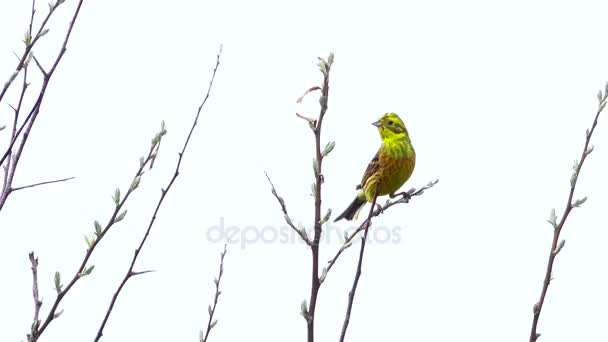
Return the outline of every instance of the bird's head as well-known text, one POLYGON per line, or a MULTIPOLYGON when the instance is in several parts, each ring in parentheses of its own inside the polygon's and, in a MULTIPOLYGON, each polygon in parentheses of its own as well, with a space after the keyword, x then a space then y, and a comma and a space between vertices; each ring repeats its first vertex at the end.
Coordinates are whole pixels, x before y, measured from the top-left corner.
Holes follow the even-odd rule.
POLYGON ((397 114, 393 113, 386 113, 377 121, 371 124, 377 127, 381 137, 383 141, 387 139, 391 140, 394 139, 405 138, 409 138, 407 130, 402 120, 397 114))

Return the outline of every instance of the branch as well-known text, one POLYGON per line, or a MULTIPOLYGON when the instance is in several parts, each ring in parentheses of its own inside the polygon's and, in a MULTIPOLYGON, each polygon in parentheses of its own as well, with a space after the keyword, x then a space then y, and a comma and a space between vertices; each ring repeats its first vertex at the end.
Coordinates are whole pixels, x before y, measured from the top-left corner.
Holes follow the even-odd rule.
POLYGON ((225 244, 223 252, 221 253, 220 262, 219 272, 218 277, 214 279, 215 288, 215 292, 213 306, 209 305, 208 308, 209 317, 206 332, 200 331, 199 338, 199 342, 207 342, 209 335, 210 331, 217 325, 218 320, 213 320, 219 297, 221 293, 219 287, 223 273, 224 267, 224 258, 227 252, 227 244, 225 244))
POLYGON ((165 189, 161 189, 161 195, 158 201, 149 223, 148 227, 137 248, 132 259, 128 270, 118 287, 112 298, 112 299, 96 335, 95 342, 99 341, 103 335, 103 331, 112 312, 119 295, 125 285, 130 278, 140 273, 134 271, 134 266, 155 222, 157 215, 168 192, 171 188, 179 174, 182 159, 189 143, 191 137, 196 126, 203 107, 209 97, 210 93, 220 61, 220 57, 222 52, 222 48, 220 45, 220 49, 217 55, 215 68, 214 68, 207 92, 200 106, 199 106, 194 120, 181 151, 178 155, 178 158, 175 170, 173 175, 165 189))
POLYGON ((34 315, 33 322, 31 328, 31 333, 27 335, 28 341, 32 341, 32 337, 38 329, 40 325, 39 315, 42 304, 42 302, 39 298, 38 281, 38 276, 37 272, 38 268, 38 258, 34 256, 34 252, 30 252, 29 257, 31 264, 32 278, 32 289, 34 304, 34 315))
MULTIPOLYGON (((36 101, 30 112, 12 138, 0 161, 1 166, 7 158, 12 157, 12 167, 6 169, 7 174, 5 185, 3 190, 10 189, 15 172, 22 153, 29 136, 34 123, 40 111, 41 107, 49 82, 67 49, 67 45, 84 0, 79 0, 65 35, 62 46, 51 68, 47 73, 43 73, 44 79, 36 101), (22 133, 23 136, 17 149, 13 154, 13 148, 22 133)), ((5 85, 3 89, 0 93, 0 101, 10 85, 21 69, 27 66, 32 55, 31 50, 34 45, 40 38, 48 33, 48 29, 44 28, 50 17, 59 6, 65 2, 65 0, 57 0, 49 4, 49 13, 43 21, 36 35, 32 41, 31 32, 31 25, 35 11, 35 3, 32 4, 32 11, 30 23, 30 29, 26 34, 25 42, 26 48, 11 79, 5 85)), ((10 192, 4 191, 0 194, 0 211, 4 206, 10 192)))
MULTIPOLYGON (((352 245, 352 240, 362 231, 367 229, 368 222, 374 217, 376 217, 384 213, 388 209, 398 204, 404 203, 408 203, 411 198, 422 195, 427 190, 431 188, 439 182, 438 178, 437 180, 428 183, 424 186, 417 190, 414 187, 406 192, 407 196, 405 196, 400 199, 392 201, 387 201, 385 205, 380 208, 375 208, 372 206, 373 211, 372 216, 363 221, 359 227, 349 235, 345 235, 345 240, 343 244, 332 259, 328 261, 328 266, 322 271, 325 276, 334 265, 341 254, 352 245)), ((326 277, 322 276, 322 280, 324 281, 326 277)))
POLYGON ((361 240, 361 245, 357 267, 352 287, 349 293, 348 300, 347 309, 339 341, 344 342, 345 337, 346 333, 349 323, 355 294, 358 284, 361 273, 362 263, 366 241, 369 229, 371 225, 371 220, 374 215, 374 209, 376 205, 376 201, 378 196, 378 192, 380 183, 377 182, 371 207, 367 218, 364 222, 364 232, 363 236, 361 240))
MULTIPOLYGON (((19 97, 18 104, 16 108, 12 106, 10 107, 13 109, 14 113, 10 139, 11 142, 16 140, 17 134, 17 127, 22 106, 26 91, 29 85, 27 82, 28 74, 28 68, 29 62, 26 62, 23 67, 24 71, 23 75, 23 79, 21 91, 19 97)), ((11 167, 11 158, 8 158, 5 163, 3 168, 4 170, 3 185, 1 190, 0 188, 0 203, 8 197, 10 190, 9 178, 11 167)), ((35 10, 35 0, 34 0, 32 4, 32 11, 30 19, 30 25, 29 32, 31 32, 31 28, 33 21, 35 10)), ((0 166, 4 163, 0 162, 0 166)), ((0 204, 0 209, 2 206, 0 204)))
POLYGON ((16 191, 34 187, 42 185, 51 184, 56 183, 63 182, 74 179, 76 177, 67 177, 69 178, 64 178, 56 180, 42 182, 13 188, 10 189, 11 192, 15 192, 16 191))
MULTIPOLYGON (((329 74, 334 58, 333 53, 330 53, 327 59, 319 58, 318 66, 323 76, 323 82, 322 87, 314 86, 309 88, 296 102, 301 102, 306 95, 314 91, 321 90, 321 95, 319 99, 320 107, 319 115, 317 119, 308 118, 298 113, 295 115, 307 121, 314 135, 315 147, 315 157, 313 160, 313 168, 315 180, 312 186, 312 195, 314 198, 314 231, 312 243, 308 238, 305 240, 311 248, 312 263, 311 278, 311 291, 308 307, 305 300, 301 306, 301 315, 305 318, 307 325, 307 342, 314 342, 314 321, 318 294, 321 282, 319 276, 319 244, 322 231, 322 226, 329 218, 331 210, 327 211, 323 218, 321 216, 321 207, 322 199, 321 192, 324 179, 322 171, 322 166, 323 158, 333 149, 334 143, 330 142, 322 151, 321 146, 321 131, 323 120, 328 108, 329 82, 329 74)), ((280 203, 282 202, 280 198, 276 196, 280 203)))
POLYGON ((95 265, 87 266, 87 264, 97 246, 115 224, 123 220, 126 215, 127 211, 122 209, 130 196, 138 187, 144 173, 144 169, 149 165, 158 152, 158 145, 166 132, 163 121, 161 129, 152 140, 152 142, 147 157, 141 157, 138 170, 132 180, 128 190, 122 199, 120 191, 117 187, 113 198, 115 205, 114 211, 103 229, 101 225, 98 221, 94 221, 94 235, 84 237, 87 244, 87 249, 79 267, 65 288, 61 281, 61 276, 59 272, 55 272, 55 288, 57 296, 51 307, 47 316, 41 323, 38 329, 33 329, 31 336, 27 338, 29 342, 36 342, 53 320, 60 316, 64 310, 58 311, 58 307, 64 298, 78 281, 92 272, 95 265))
POLYGON ((1 101, 14 80, 22 69, 26 67, 31 52, 38 40, 48 33, 48 29, 45 28, 51 16, 58 7, 66 1, 64 0, 57 0, 54 4, 52 1, 49 5, 49 11, 47 15, 43 20, 35 36, 32 38, 32 29, 35 12, 35 0, 33 0, 32 4, 29 28, 25 35, 24 42, 26 47, 19 60, 14 72, 7 82, 6 81, 3 88, 0 92, 0 101, 1 101))
POLYGON ((603 95, 601 89, 598 95, 599 104, 591 128, 587 130, 586 135, 585 143, 581 154, 580 161, 575 161, 573 169, 574 170, 570 180, 570 189, 568 194, 566 206, 562 215, 561 220, 557 224, 557 217, 555 214, 555 209, 552 210, 549 222, 554 227, 552 244, 549 254, 543 285, 539 300, 533 307, 533 318, 529 342, 535 342, 541 334, 537 332, 537 327, 540 316, 551 279, 554 261, 557 255, 565 245, 565 240, 560 240, 560 234, 572 209, 576 208, 583 204, 587 198, 578 199, 573 202, 575 188, 583 164, 587 157, 593 150, 593 146, 589 146, 592 135, 597 125, 599 116, 607 104, 608 96, 608 84, 607 82, 603 95))
POLYGON ((279 203, 281 207, 282 213, 283 211, 285 221, 302 239, 308 246, 311 246, 311 241, 310 241, 304 228, 298 229, 294 224, 287 211, 285 202, 283 198, 279 196, 276 190, 274 185, 266 172, 265 173, 266 177, 270 184, 272 193, 279 203))

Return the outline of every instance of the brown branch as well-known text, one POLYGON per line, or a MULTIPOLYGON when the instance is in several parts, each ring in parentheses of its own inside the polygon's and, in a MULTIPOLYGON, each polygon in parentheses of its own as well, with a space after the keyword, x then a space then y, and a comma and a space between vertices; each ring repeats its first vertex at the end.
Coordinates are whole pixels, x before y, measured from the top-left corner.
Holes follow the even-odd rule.
POLYGON ((42 302, 39 298, 38 281, 38 258, 34 256, 34 252, 29 252, 29 259, 31 263, 32 278, 32 291, 34 303, 34 316, 30 335, 29 333, 27 337, 30 342, 32 337, 38 329, 40 325, 39 315, 42 304, 42 302))
POLYGON ((47 33, 43 33, 48 22, 51 16, 54 12, 60 5, 64 3, 64 0, 55 2, 53 9, 49 9, 49 13, 47 15, 43 20, 35 36, 33 37, 31 36, 33 23, 35 12, 35 0, 32 0, 32 6, 29 27, 27 34, 31 42, 24 41, 26 47, 19 60, 14 72, 13 76, 5 83, 3 88, 0 92, 0 102, 8 90, 13 81, 22 69, 27 66, 27 61, 31 52, 33 48, 40 38, 41 38, 47 33))
POLYGON ((292 220, 287 211, 286 205, 284 199, 280 196, 278 194, 276 190, 274 185, 266 172, 265 173, 266 177, 270 184, 272 193, 279 203, 282 211, 284 215, 284 218, 286 222, 302 239, 308 246, 311 246, 311 241, 310 241, 304 228, 300 229, 296 228, 292 220))
POLYGON ((56 183, 63 182, 74 179, 76 177, 67 177, 69 178, 64 178, 56 180, 42 182, 28 185, 24 186, 15 187, 10 189, 11 192, 17 191, 42 185, 51 184, 56 183))
MULTIPOLYGON (((7 168, 8 175, 3 190, 10 189, 20 158, 34 123, 40 111, 41 107, 49 82, 67 49, 67 45, 84 0, 79 0, 65 35, 62 46, 51 68, 44 76, 43 82, 36 101, 30 112, 12 138, 0 161, 1 166, 7 158, 12 157, 12 167, 7 168), (17 141, 21 134, 22 138, 16 152, 13 153, 13 148, 17 141)), ((50 7, 49 13, 43 21, 36 35, 29 45, 26 41, 26 48, 19 62, 15 72, 17 74, 23 68, 27 66, 31 50, 35 43, 48 32, 45 28, 47 22, 52 14, 65 0, 56 0, 50 7)), ((11 191, 3 191, 0 195, 0 210, 3 208, 11 191)), ((1 100, 13 80, 6 83, 4 88, 0 93, 0 100, 1 100)), ((33 21, 35 10, 33 2, 30 26, 33 21)), ((29 34, 31 39, 31 28, 29 34)))
MULTIPOLYGON (((27 83, 28 71, 28 64, 26 63, 23 68, 24 69, 22 86, 17 106, 16 108, 12 106, 11 107, 13 110, 14 114, 11 132, 10 142, 16 141, 17 133, 17 127, 22 106, 23 102, 29 83, 27 83)), ((8 196, 10 191, 9 176, 11 168, 12 161, 9 157, 3 167, 4 171, 3 181, 3 185, 0 194, 0 203, 4 198, 4 202, 8 196)), ((33 20, 35 12, 35 0, 34 0, 32 4, 32 11, 30 19, 30 25, 29 32, 31 32, 33 20)), ((4 163, 0 162, 0 166, 4 163)))
POLYGON ((361 273, 363 256, 366 243, 368 232, 371 225, 371 220, 374 215, 374 209, 376 205, 376 201, 378 196, 379 187, 380 183, 377 183, 373 198, 371 207, 367 218, 364 223, 364 232, 363 236, 361 240, 361 245, 357 267, 352 287, 349 293, 348 300, 347 309, 340 337, 340 342, 344 342, 345 337, 346 333, 349 323, 355 294, 358 284, 361 273))
POLYGON ((183 157, 197 123, 203 107, 209 97, 210 93, 220 61, 222 50, 221 46, 217 55, 215 68, 214 68, 207 92, 201 104, 198 108, 195 118, 186 139, 181 151, 178 155, 178 158, 175 170, 173 175, 165 189, 161 189, 161 195, 158 201, 149 223, 147 229, 138 246, 131 261, 129 268, 114 294, 104 317, 98 330, 96 337, 93 341, 99 341, 103 335, 103 331, 112 312, 119 295, 129 279, 140 273, 134 271, 135 264, 156 220, 156 217, 168 192, 171 188, 179 174, 179 172, 183 157))
POLYGON ((607 103, 608 97, 608 82, 603 95, 600 89, 598 96, 599 105, 594 118, 591 128, 587 130, 585 142, 580 158, 580 162, 575 161, 573 173, 570 182, 570 187, 565 208, 560 221, 557 224, 557 218, 553 209, 549 222, 554 227, 552 244, 549 253, 547 265, 542 289, 539 300, 533 307, 533 318, 529 342, 535 342, 541 334, 537 332, 537 328, 540 316, 548 289, 552 278, 552 271, 554 262, 557 255, 561 250, 565 244, 565 240, 560 240, 560 234, 572 209, 576 208, 586 201, 586 197, 573 202, 575 189, 582 166, 588 155, 592 152, 593 148, 589 146, 592 135, 597 125, 599 116, 603 110, 607 103))
MULTIPOLYGON (((321 95, 319 101, 321 106, 318 119, 313 122, 309 121, 309 125, 313 131, 315 142, 315 158, 313 162, 315 179, 313 186, 314 206, 314 233, 311 248, 312 261, 310 298, 308 308, 302 313, 306 320, 307 324, 307 342, 314 342, 314 323, 318 294, 321 282, 319 276, 319 244, 322 231, 322 224, 321 209, 322 199, 321 192, 324 179, 322 172, 322 164, 324 156, 321 145, 321 131, 323 120, 328 108, 329 82, 329 74, 334 57, 331 52, 327 60, 319 58, 319 68, 323 75, 323 83, 321 89, 321 95)), ((310 92, 318 89, 318 87, 310 87, 303 96, 310 92)))
MULTIPOLYGON (((382 214, 388 209, 400 203, 409 203, 411 198, 422 195, 425 191, 431 188, 439 182, 438 178, 437 180, 429 182, 429 183, 417 190, 414 187, 406 192, 407 195, 397 200, 391 201, 389 200, 385 205, 380 208, 375 208, 372 206, 373 211, 372 216, 363 221, 357 229, 347 236, 345 236, 345 240, 340 248, 332 259, 328 261, 328 265, 323 274, 327 274, 335 264, 342 253, 352 245, 352 240, 362 231, 366 230, 369 220, 382 214)), ((326 278, 322 277, 323 281, 326 278)))
POLYGON ((73 287, 79 280, 91 273, 94 266, 87 267, 88 262, 97 246, 107 234, 111 228, 125 217, 127 211, 122 209, 130 196, 138 187, 145 169, 149 164, 158 151, 157 148, 159 142, 166 133, 163 122, 161 130, 152 141, 147 157, 140 158, 140 164, 128 190, 122 199, 120 197, 120 191, 117 189, 114 196, 115 208, 104 228, 95 220, 95 234, 92 238, 87 237, 87 241, 88 247, 78 269, 65 287, 61 283, 60 275, 57 271, 55 281, 57 295, 46 317, 42 322, 38 330, 32 332, 29 342, 36 342, 53 320, 61 314, 62 310, 58 311, 58 306, 73 287))
POLYGON ((220 257, 220 264, 218 277, 214 279, 215 289, 215 293, 214 297, 213 306, 209 305, 208 310, 209 315, 206 332, 201 331, 199 337, 199 342, 207 342, 209 335, 210 331, 217 325, 218 320, 213 320, 219 297, 221 293, 219 288, 224 269, 224 259, 227 252, 227 244, 225 244, 224 249, 220 257))

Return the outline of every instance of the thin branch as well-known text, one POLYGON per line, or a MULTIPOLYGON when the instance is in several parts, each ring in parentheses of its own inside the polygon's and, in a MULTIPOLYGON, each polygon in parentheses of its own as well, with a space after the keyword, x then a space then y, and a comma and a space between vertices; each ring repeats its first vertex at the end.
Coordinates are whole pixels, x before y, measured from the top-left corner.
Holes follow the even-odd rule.
POLYGON ((129 279, 138 273, 134 271, 135 264, 156 220, 156 217, 167 194, 171 188, 179 174, 181 163, 194 130, 196 126, 203 107, 209 97, 220 61, 222 50, 221 44, 216 60, 216 64, 205 96, 200 106, 199 106, 194 120, 181 151, 178 155, 178 158, 175 170, 173 175, 165 189, 161 189, 161 194, 144 235, 141 240, 139 245, 135 251, 128 270, 125 275, 114 294, 94 340, 96 342, 100 340, 103 335, 103 331, 113 310, 118 297, 123 288, 129 279))
MULTIPOLYGON (((29 136, 34 123, 40 111, 41 107, 49 82, 67 49, 67 45, 84 0, 79 0, 65 35, 62 46, 55 60, 51 69, 44 75, 44 79, 36 101, 30 112, 25 119, 16 133, 12 138, 0 161, 1 166, 6 159, 12 156, 12 167, 7 169, 8 174, 4 190, 10 188, 22 153, 29 136), (13 154, 13 148, 21 134, 23 135, 17 150, 13 154)), ((17 67, 15 75, 24 67, 28 64, 31 50, 34 44, 49 31, 44 28, 52 13, 66 0, 57 0, 49 5, 49 13, 43 21, 36 35, 29 45, 26 41, 26 49, 17 67)), ((0 196, 0 210, 3 208, 10 193, 5 191, 0 196)), ((11 79, 0 93, 0 100, 1 100, 13 79, 11 79)), ((35 12, 33 8, 31 22, 35 12)), ((31 29, 28 34, 31 40, 31 29)))
POLYGON ((355 294, 358 284, 361 273, 363 256, 364 256, 364 251, 369 228, 371 225, 371 220, 374 215, 374 209, 376 205, 376 201, 378 196, 379 187, 380 183, 378 182, 376 186, 372 203, 367 219, 365 221, 364 232, 363 236, 361 240, 361 245, 357 267, 352 287, 349 293, 346 313, 340 337, 340 342, 344 342, 345 337, 346 333, 349 323, 355 294))
POLYGON ((47 16, 43 20, 35 36, 32 37, 32 28, 35 12, 35 0, 32 0, 32 6, 29 27, 28 33, 27 31, 26 35, 26 39, 24 41, 26 47, 19 60, 12 77, 5 83, 3 88, 0 92, 0 102, 8 90, 13 81, 18 75, 19 72, 26 66, 30 53, 37 42, 41 38, 45 35, 48 30, 46 30, 46 26, 51 16, 60 5, 64 3, 64 0, 60 1, 56 1, 53 7, 49 9, 47 16), (28 39, 31 40, 28 43, 28 39))
POLYGON ((266 172, 265 173, 266 177, 270 184, 272 193, 279 203, 282 211, 284 215, 284 218, 286 222, 302 239, 309 247, 312 244, 307 235, 305 229, 298 229, 294 224, 287 211, 285 202, 283 198, 279 196, 276 190, 274 185, 266 172))
POLYGON ((380 215, 390 208, 398 204, 405 203, 409 203, 411 198, 422 195, 425 191, 431 188, 439 182, 438 178, 437 180, 428 183, 424 186, 417 190, 414 187, 406 192, 407 195, 397 200, 391 201, 387 201, 385 205, 380 208, 372 206, 373 211, 372 216, 363 221, 358 228, 349 235, 345 236, 345 240, 343 244, 332 259, 328 261, 328 265, 325 271, 326 275, 335 264, 342 253, 352 245, 352 240, 362 231, 366 230, 369 221, 372 217, 376 217, 380 215))
POLYGON ((30 334, 28 334, 28 341, 31 341, 31 339, 34 334, 38 329, 40 324, 39 315, 42 304, 42 302, 39 298, 38 281, 38 258, 34 256, 34 252, 29 252, 29 259, 31 263, 32 279, 32 291, 34 303, 34 316, 30 334))
POLYGON ((153 270, 146 270, 144 271, 136 271, 132 272, 132 276, 141 275, 148 273, 152 273, 157 271, 153 270))
POLYGON ((34 55, 32 55, 33 59, 34 59, 35 63, 39 69, 39 71, 43 74, 44 78, 48 77, 48 72, 43 68, 41 64, 38 60, 34 55))
POLYGON ((209 305, 208 310, 209 315, 206 332, 201 331, 199 337, 200 342, 207 342, 210 332, 217 324, 218 320, 213 320, 217 305, 219 297, 222 292, 220 290, 220 284, 222 277, 224 269, 224 259, 227 252, 227 244, 225 244, 224 249, 220 257, 220 264, 218 277, 214 279, 215 289, 215 293, 214 297, 213 306, 209 305))
POLYGON ((56 319, 62 312, 62 310, 58 311, 58 308, 63 299, 78 281, 89 274, 93 269, 94 265, 87 267, 88 262, 96 248, 112 227, 126 216, 126 210, 122 210, 126 202, 130 196, 138 187, 145 169, 150 163, 152 159, 157 153, 157 145, 166 133, 163 122, 160 130, 152 141, 147 157, 140 159, 139 167, 132 180, 128 190, 121 200, 119 188, 117 189, 114 196, 115 206, 114 211, 103 229, 97 220, 95 223, 95 232, 93 237, 86 237, 87 249, 79 267, 69 282, 65 287, 61 284, 61 280, 59 272, 56 273, 55 280, 55 284, 57 295, 46 317, 42 322, 39 329, 32 332, 29 342, 36 342, 55 318, 56 319))
MULTIPOLYGON (((27 81, 28 75, 28 66, 27 62, 24 66, 23 79, 21 91, 19 97, 18 104, 16 108, 12 106, 14 114, 11 132, 11 136, 10 140, 12 141, 16 140, 17 132, 17 127, 22 106, 26 91, 29 85, 27 81)), ((8 196, 10 191, 9 176, 12 164, 11 158, 8 158, 4 164, 3 169, 4 169, 3 184, 2 188, 0 192, 0 202, 8 196)), ((30 23, 30 31, 35 11, 33 8, 30 23)), ((0 165, 2 164, 0 161, 0 165)))
POLYGON ((56 180, 42 182, 28 185, 24 186, 15 187, 10 189, 11 192, 15 192, 16 191, 34 187, 42 185, 51 184, 56 183, 63 182, 74 179, 76 177, 67 177, 69 178, 64 178, 56 180))
MULTIPOLYGON (((314 233, 311 248, 312 263, 311 276, 311 288, 309 304, 307 310, 303 314, 306 319, 307 325, 307 342, 314 342, 314 323, 318 294, 321 282, 319 276, 319 244, 322 231, 322 218, 321 214, 322 196, 322 185, 324 178, 322 171, 322 164, 324 156, 321 144, 321 131, 323 120, 328 108, 329 84, 329 75, 334 58, 334 56, 331 52, 327 60, 320 58, 318 65, 323 75, 323 83, 321 89, 321 95, 319 101, 321 107, 318 118, 314 123, 309 122, 309 125, 313 131, 315 143, 315 158, 313 162, 313 169, 315 177, 315 181, 313 185, 314 207, 314 233)), ((318 87, 311 87, 303 96, 314 90, 318 89, 318 87)))
POLYGON ((573 201, 576 184, 584 162, 589 154, 593 151, 593 146, 589 147, 592 135, 597 125, 599 116, 607 104, 608 96, 608 84, 607 82, 603 95, 601 89, 598 95, 599 104, 591 128, 587 130, 585 142, 580 158, 580 162, 575 161, 573 173, 570 180, 570 187, 565 208, 560 221, 557 224, 557 217, 553 209, 549 222, 554 228, 551 248, 549 254, 543 285, 539 299, 533 307, 533 318, 529 342, 535 342, 541 334, 537 332, 538 323, 545 299, 552 277, 552 271, 554 262, 557 255, 561 250, 565 244, 565 240, 560 240, 560 234, 572 209, 577 208, 586 201, 586 197, 573 201))

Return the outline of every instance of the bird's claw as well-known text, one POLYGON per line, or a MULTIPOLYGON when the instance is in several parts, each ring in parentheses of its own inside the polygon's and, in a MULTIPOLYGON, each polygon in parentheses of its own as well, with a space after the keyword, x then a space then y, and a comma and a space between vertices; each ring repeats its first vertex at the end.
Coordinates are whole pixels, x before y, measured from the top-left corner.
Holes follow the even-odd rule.
POLYGON ((399 193, 394 196, 394 197, 401 196, 403 197, 399 200, 404 200, 405 202, 409 202, 409 199, 410 201, 412 197, 410 193, 406 191, 399 193))
POLYGON ((376 203, 376 206, 378 215, 383 213, 384 211, 383 207, 380 204, 376 203))

